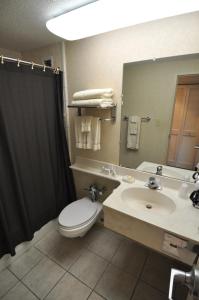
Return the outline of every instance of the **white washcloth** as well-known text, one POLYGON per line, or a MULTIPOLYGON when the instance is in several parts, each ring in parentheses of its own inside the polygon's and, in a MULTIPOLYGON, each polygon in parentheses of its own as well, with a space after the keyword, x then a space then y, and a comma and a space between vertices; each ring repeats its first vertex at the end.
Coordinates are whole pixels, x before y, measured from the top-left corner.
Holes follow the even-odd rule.
POLYGON ((82 91, 77 92, 73 94, 73 99, 76 100, 85 100, 97 98, 97 99, 106 98, 111 98, 113 95, 113 89, 111 88, 105 88, 103 89, 90 89, 82 91))
POLYGON ((89 107, 90 106, 94 106, 109 107, 113 105, 113 100, 110 98, 105 98, 103 99, 96 99, 82 100, 78 100, 72 101, 72 105, 81 106, 85 106, 89 107))
POLYGON ((139 148, 140 132, 141 122, 141 118, 137 116, 129 116, 128 120, 128 124, 127 141, 127 148, 129 149, 138 150, 139 148))
POLYGON ((90 132, 91 130, 91 128, 92 116, 85 116, 82 118, 81 127, 81 132, 90 132))

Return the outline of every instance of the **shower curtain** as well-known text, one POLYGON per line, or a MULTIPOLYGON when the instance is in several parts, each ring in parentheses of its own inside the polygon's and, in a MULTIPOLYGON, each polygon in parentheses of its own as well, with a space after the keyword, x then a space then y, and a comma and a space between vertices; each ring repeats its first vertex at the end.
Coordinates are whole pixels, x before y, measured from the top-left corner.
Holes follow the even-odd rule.
POLYGON ((62 74, 54 74, 51 70, 31 69, 31 67, 22 65, 19 68, 15 63, 5 62, 0 65, 0 257, 6 253, 15 254, 15 246, 24 241, 28 241, 32 239, 34 233, 50 220, 54 219, 67 204, 75 200, 75 192, 72 174, 69 168, 70 163, 69 158, 65 135, 63 116, 62 81, 62 74))

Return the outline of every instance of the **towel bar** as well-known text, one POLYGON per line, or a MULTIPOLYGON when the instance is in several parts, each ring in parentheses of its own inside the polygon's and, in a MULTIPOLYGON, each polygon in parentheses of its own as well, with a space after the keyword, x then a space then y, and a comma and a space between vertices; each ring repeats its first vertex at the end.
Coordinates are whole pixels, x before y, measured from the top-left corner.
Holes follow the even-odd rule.
POLYGON ((116 104, 113 104, 113 105, 105 107, 95 106, 82 106, 68 105, 68 108, 77 108, 78 112, 78 116, 81 116, 82 114, 82 113, 81 109, 84 108, 84 109, 91 108, 95 108, 103 110, 104 109, 110 109, 111 111, 111 118, 101 118, 100 116, 100 120, 102 121, 106 121, 104 122, 109 121, 114 122, 116 119, 116 104))
MULTIPOLYGON (((148 116, 146 117, 141 117, 141 121, 144 122, 149 122, 151 119, 152 118, 148 116)), ((128 118, 128 116, 124 116, 123 119, 124 121, 128 121, 129 116, 128 118)))

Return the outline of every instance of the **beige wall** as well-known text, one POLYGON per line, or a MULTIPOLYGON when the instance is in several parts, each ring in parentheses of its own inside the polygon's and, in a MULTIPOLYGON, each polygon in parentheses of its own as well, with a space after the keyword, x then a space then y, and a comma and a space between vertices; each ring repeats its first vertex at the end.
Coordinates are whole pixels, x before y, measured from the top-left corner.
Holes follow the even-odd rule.
POLYGON ((46 47, 38 48, 40 49, 35 49, 28 51, 22 52, 22 57, 24 60, 33 61, 36 63, 41 64, 43 63, 43 59, 52 56, 53 58, 53 66, 56 67, 60 67, 61 69, 62 63, 62 56, 61 47, 61 43, 55 43, 57 44, 50 45, 46 47))
MULTIPOLYGON (((199 38, 198 34, 199 22, 199 13, 194 13, 139 25, 89 38, 73 42, 66 42, 67 71, 68 75, 68 82, 69 100, 74 92, 80 90, 90 88, 112 87, 115 92, 115 100, 118 104, 117 121, 114 125, 110 124, 102 124, 102 150, 95 152, 84 150, 83 151, 75 150, 76 155, 112 162, 118 164, 119 160, 120 122, 121 101, 123 68, 123 63, 151 59, 154 57, 158 58, 199 52, 199 38)), ((73 114, 71 111, 71 132, 73 147, 74 147, 73 114)))
POLYGON ((12 50, 3 48, 0 48, 0 55, 2 55, 13 58, 21 58, 21 53, 17 51, 12 50))
POLYGON ((160 164, 166 164, 169 135, 171 124, 177 79, 177 75, 188 74, 199 74, 199 55, 189 55, 181 57, 163 59, 155 61, 147 61, 139 63, 130 63, 124 65, 123 85, 123 98, 124 104, 122 108, 122 120, 124 116, 136 115, 142 117, 150 116, 151 118, 150 122, 144 123, 146 122, 141 123, 140 144, 139 149, 135 151, 127 148, 127 122, 123 121, 121 124, 120 162, 121 165, 132 168, 136 168, 142 161, 148 161, 160 164))

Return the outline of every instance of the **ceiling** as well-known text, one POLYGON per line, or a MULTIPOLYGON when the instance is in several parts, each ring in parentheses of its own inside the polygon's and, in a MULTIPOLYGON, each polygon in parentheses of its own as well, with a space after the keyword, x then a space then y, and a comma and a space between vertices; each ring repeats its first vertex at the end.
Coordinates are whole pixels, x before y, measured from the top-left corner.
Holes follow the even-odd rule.
POLYGON ((49 32, 46 27, 46 21, 65 12, 66 12, 96 0, 0 0, 0 47, 18 51, 23 51, 41 47, 60 41, 62 40, 58 37, 49 32))

